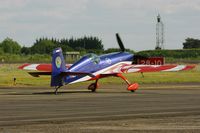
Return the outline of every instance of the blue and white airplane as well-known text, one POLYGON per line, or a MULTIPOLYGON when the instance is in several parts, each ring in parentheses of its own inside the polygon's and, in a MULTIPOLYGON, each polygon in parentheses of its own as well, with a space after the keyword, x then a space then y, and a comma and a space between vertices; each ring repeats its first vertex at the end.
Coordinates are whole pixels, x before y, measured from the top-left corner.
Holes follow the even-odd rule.
POLYGON ((62 48, 57 48, 53 51, 52 60, 52 64, 25 64, 19 67, 19 69, 28 70, 37 70, 37 72, 29 72, 32 76, 39 77, 39 75, 51 75, 51 86, 55 88, 55 94, 57 94, 58 89, 62 86, 67 84, 71 84, 85 81, 94 80, 95 82, 89 85, 87 88, 93 92, 99 87, 98 80, 104 78, 112 76, 119 77, 125 81, 128 85, 127 90, 133 92, 138 89, 139 86, 138 83, 131 83, 122 75, 123 73, 144 72, 170 71, 174 71, 187 70, 191 69, 195 67, 194 65, 137 65, 133 64, 133 60, 138 57, 130 53, 126 52, 123 44, 118 34, 116 34, 116 37, 121 50, 120 52, 111 53, 98 56, 96 54, 90 53, 84 56, 79 60, 73 64, 66 65, 62 52, 62 48))

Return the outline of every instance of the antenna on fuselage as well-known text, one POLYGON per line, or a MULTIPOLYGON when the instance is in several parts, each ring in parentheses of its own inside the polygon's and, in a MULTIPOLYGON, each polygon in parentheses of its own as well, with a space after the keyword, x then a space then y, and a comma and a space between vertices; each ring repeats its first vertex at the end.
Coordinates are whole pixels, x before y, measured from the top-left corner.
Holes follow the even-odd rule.
POLYGON ((125 50, 125 48, 122 41, 121 40, 121 39, 118 33, 116 33, 116 38, 119 46, 122 52, 126 51, 125 50))

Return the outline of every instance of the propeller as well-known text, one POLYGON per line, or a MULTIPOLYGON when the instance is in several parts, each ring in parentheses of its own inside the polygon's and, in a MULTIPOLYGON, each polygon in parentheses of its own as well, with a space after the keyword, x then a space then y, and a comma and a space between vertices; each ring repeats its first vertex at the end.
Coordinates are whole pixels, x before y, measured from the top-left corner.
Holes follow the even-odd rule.
MULTIPOLYGON (((119 46, 121 50, 121 52, 125 52, 125 50, 126 50, 122 41, 118 33, 116 33, 116 38, 119 46)), ((147 56, 143 56, 135 54, 134 53, 134 57, 132 63, 132 64, 136 64, 138 59, 147 59, 148 57, 147 56)))
POLYGON ((121 39, 118 33, 116 33, 116 38, 119 46, 122 52, 126 51, 125 50, 125 48, 122 41, 121 40, 121 39))

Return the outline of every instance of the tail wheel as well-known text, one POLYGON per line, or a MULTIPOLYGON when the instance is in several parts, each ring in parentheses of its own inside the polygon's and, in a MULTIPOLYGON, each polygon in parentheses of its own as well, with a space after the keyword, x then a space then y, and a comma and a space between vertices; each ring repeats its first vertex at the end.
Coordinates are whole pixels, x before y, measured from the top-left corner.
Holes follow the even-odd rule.
POLYGON ((90 91, 95 92, 99 85, 95 83, 93 83, 88 86, 88 90, 92 90, 90 91))

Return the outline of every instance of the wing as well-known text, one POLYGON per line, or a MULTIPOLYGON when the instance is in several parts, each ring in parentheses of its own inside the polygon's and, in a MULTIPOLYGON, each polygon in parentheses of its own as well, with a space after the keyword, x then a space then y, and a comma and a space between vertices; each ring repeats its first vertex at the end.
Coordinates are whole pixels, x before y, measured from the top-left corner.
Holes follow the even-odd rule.
MULTIPOLYGON (((52 70, 52 65, 50 64, 23 64, 23 65, 18 67, 18 69, 27 70, 44 71, 51 72, 52 70)), ((68 68, 72 66, 72 64, 66 64, 66 68, 68 68)))
POLYGON ((106 74, 121 73, 126 73, 143 72, 157 72, 162 71, 169 72, 180 71, 193 69, 196 66, 194 65, 134 65, 124 64, 120 64, 116 66, 114 66, 112 67, 103 72, 102 74, 106 74))

